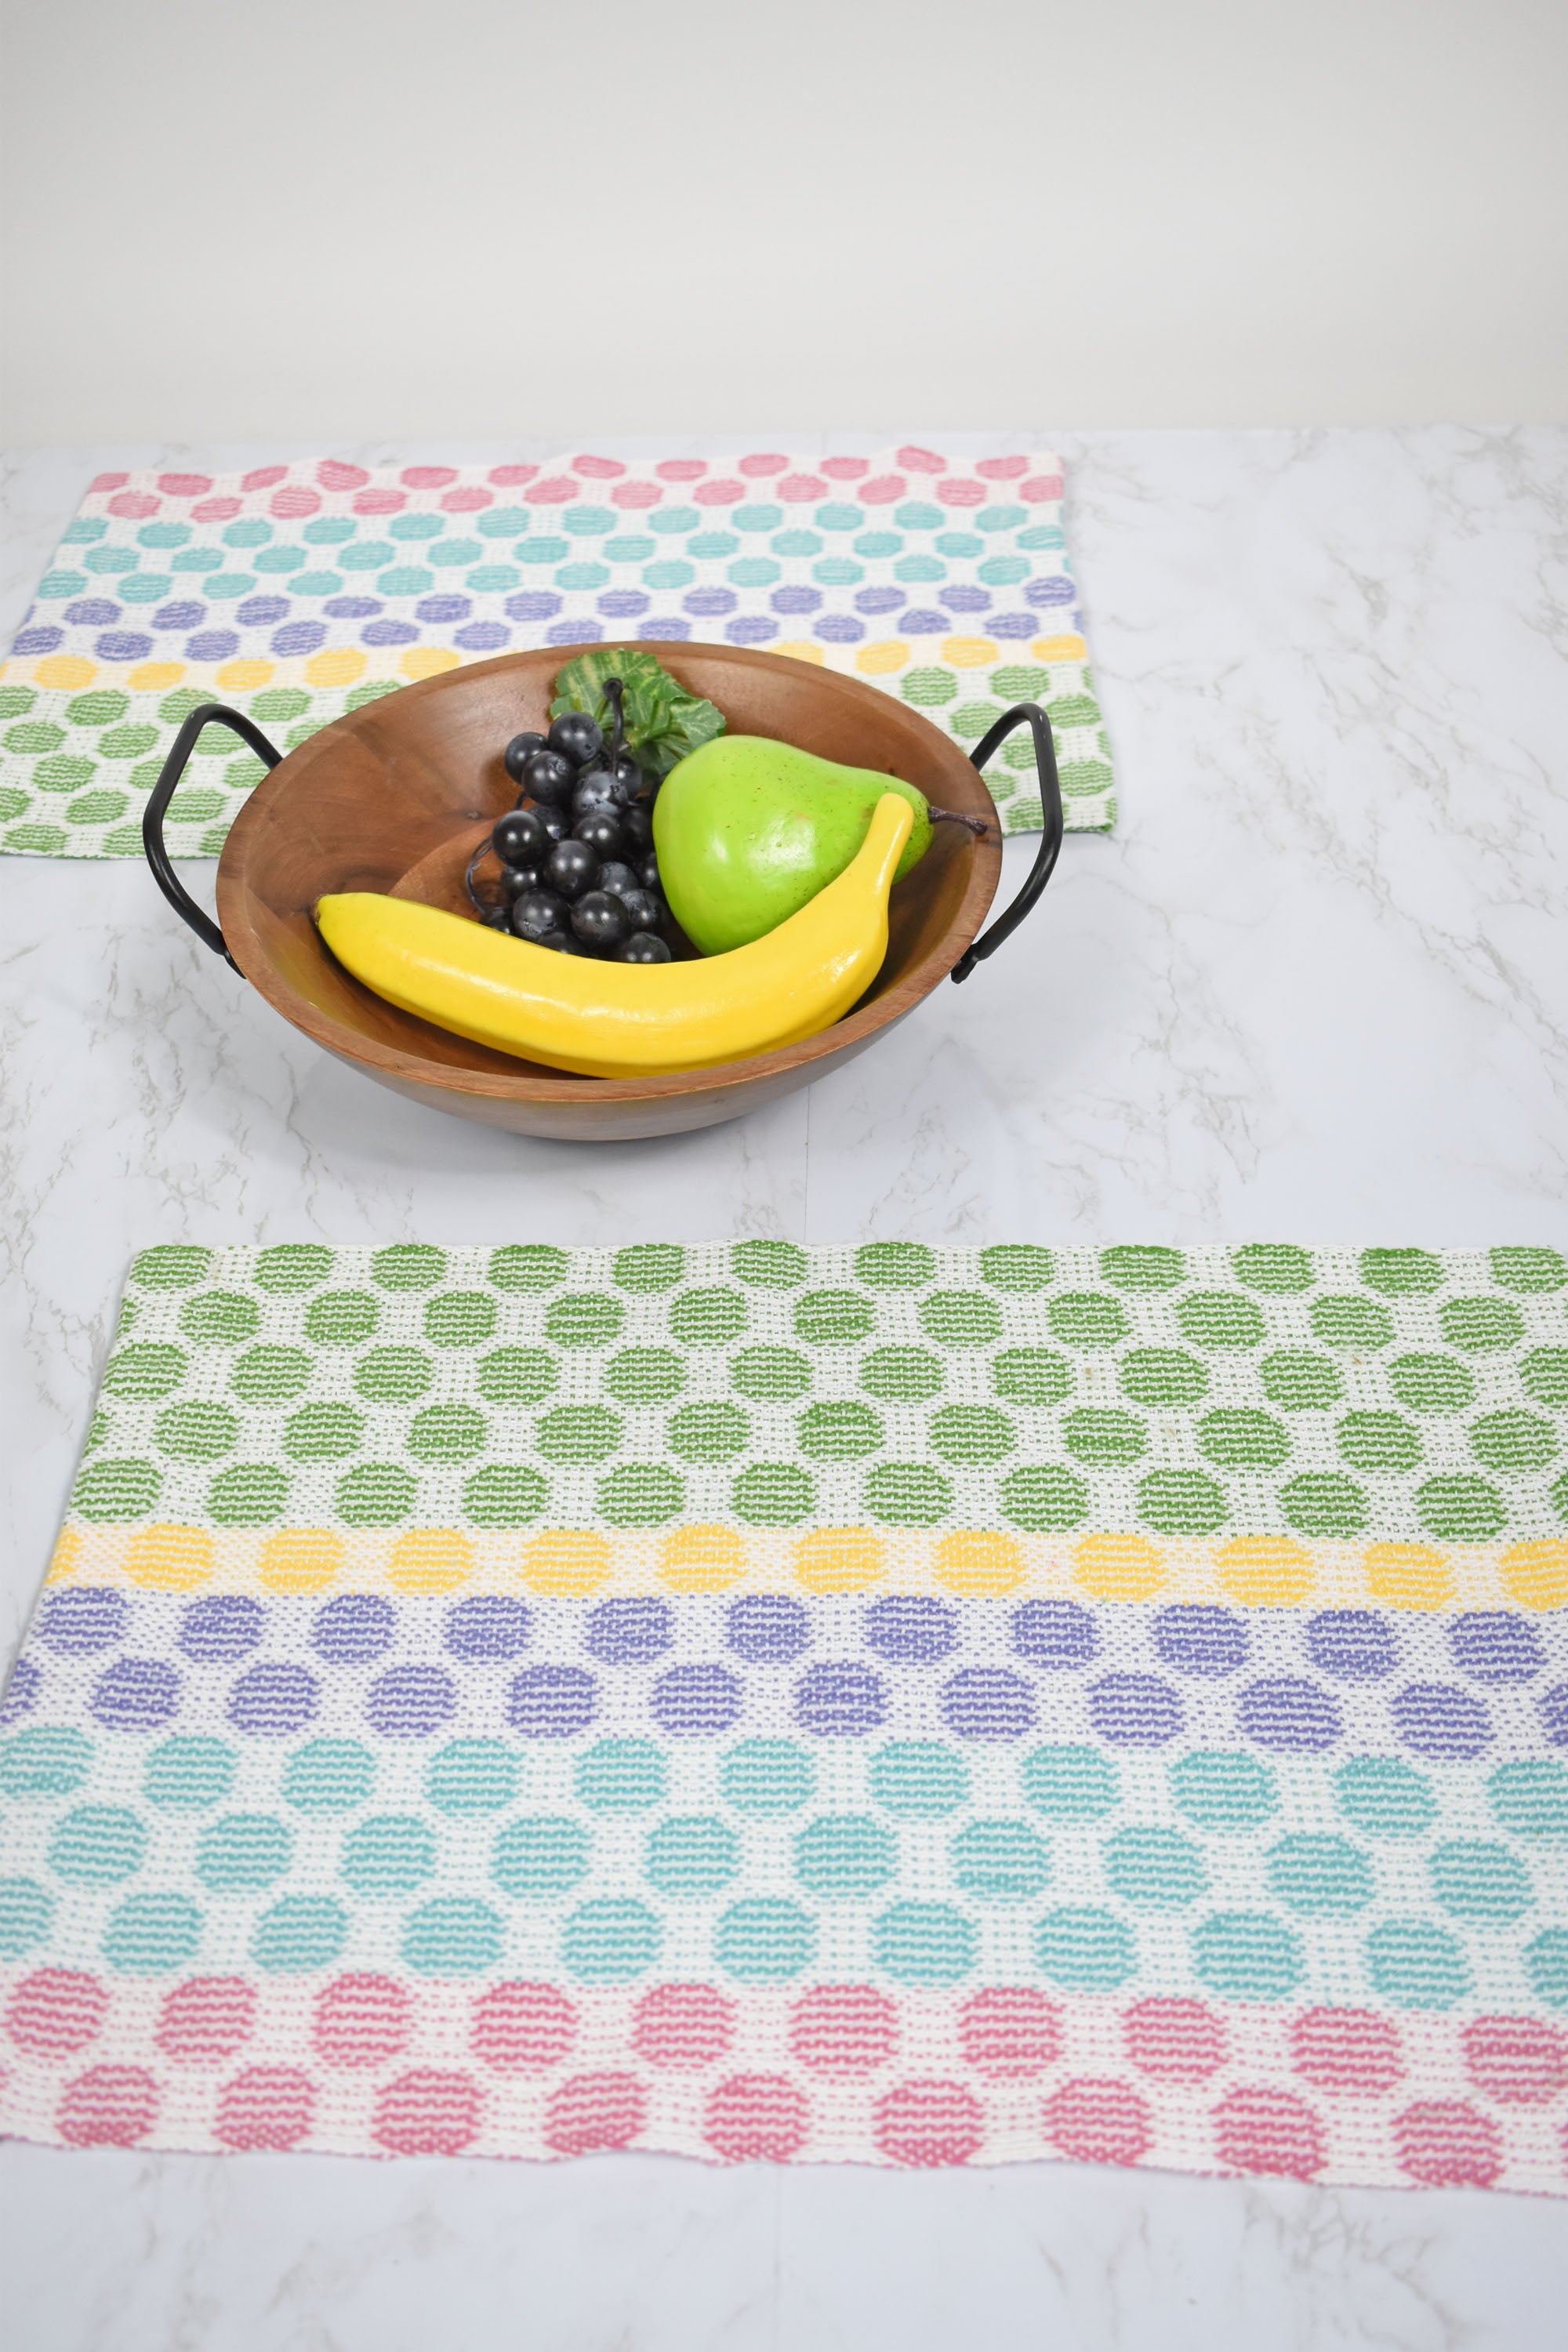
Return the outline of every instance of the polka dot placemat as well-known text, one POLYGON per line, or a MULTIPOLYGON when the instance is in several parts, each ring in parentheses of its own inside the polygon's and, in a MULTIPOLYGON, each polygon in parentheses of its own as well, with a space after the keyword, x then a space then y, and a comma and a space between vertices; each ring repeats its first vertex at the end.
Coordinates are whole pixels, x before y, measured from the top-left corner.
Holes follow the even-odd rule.
MULTIPOLYGON (((337 461, 264 467, 241 476, 111 473, 94 481, 0 669, 0 850, 35 856, 141 856, 141 811, 182 719, 203 700, 245 710, 284 750, 361 703, 453 666, 514 649, 631 637, 751 645, 861 677, 911 703, 970 746, 1010 702, 1041 700, 1056 729, 1068 826, 1107 830, 1116 814, 1110 750, 1092 683, 1061 523, 1061 463, 1048 451, 974 462, 907 446, 878 457, 803 459, 778 453, 632 464, 586 454, 541 466, 420 467, 375 473, 337 461)), ((170 808, 165 837, 175 856, 216 856, 262 763, 211 729, 170 808)), ((986 774, 1008 833, 1040 828, 1032 747, 1026 736, 1005 745, 986 774)))
POLYGON ((632 2145, 699 2156, 940 2165, 1047 2157, 1366 2182, 1565 2189, 1568 2172, 1568 1263, 1550 1250, 800 1247, 762 1241, 612 1251, 158 1247, 136 1260, 74 1498, 0 1727, 0 2130, 64 2144, 553 2156, 632 2145))

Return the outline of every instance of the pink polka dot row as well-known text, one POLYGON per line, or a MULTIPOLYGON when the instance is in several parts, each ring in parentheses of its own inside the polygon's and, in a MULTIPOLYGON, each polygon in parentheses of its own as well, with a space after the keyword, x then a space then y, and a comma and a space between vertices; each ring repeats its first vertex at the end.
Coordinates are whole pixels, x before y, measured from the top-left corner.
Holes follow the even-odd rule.
POLYGON ((460 479, 456 467, 414 467, 402 469, 395 483, 377 480, 366 469, 331 460, 317 465, 312 481, 292 477, 288 467, 260 467, 240 477, 237 491, 219 491, 212 476, 166 473, 156 478, 156 488, 132 487, 129 474, 100 474, 89 492, 105 498, 107 512, 121 520, 148 520, 170 506, 204 523, 233 520, 250 500, 279 520, 304 520, 321 510, 327 496, 347 499, 353 513, 371 516, 402 512, 412 496, 439 491, 438 509, 458 516, 492 506, 498 490, 520 492, 525 502, 550 508, 576 500, 587 486, 607 484, 611 504, 628 512, 658 506, 674 487, 700 507, 723 508, 745 500, 762 479, 772 496, 785 503, 811 504, 846 487, 868 508, 895 503, 910 489, 910 474, 932 476, 924 485, 942 504, 959 510, 984 504, 994 483, 1027 503, 1052 502, 1063 495, 1059 474, 1029 472, 1026 457, 983 461, 971 472, 948 472, 946 460, 908 448, 898 453, 903 471, 872 474, 868 459, 825 459, 812 471, 790 471, 788 457, 759 457, 736 460, 734 473, 714 473, 707 460, 668 460, 635 476, 619 461, 580 457, 566 473, 545 474, 537 466, 505 466, 489 469, 483 482, 460 479))
MULTIPOLYGON (((1387 2094, 1406 2074, 1397 2023, 1375 2012, 1317 2008, 1289 2021, 1293 2068, 1337 2113, 1279 2084, 1237 2084, 1180 2121, 1183 2138, 1202 2127, 1210 2161, 1227 2170, 1311 2178, 1325 2168, 1353 2104, 1387 2094)), ((984 2150, 991 2130, 986 2100, 1060 2066, 1069 2019, 1060 2006, 1029 1988, 993 1988, 955 2004, 954 2037, 972 2080, 926 2075, 868 2091, 868 2150, 901 2166, 967 2163, 984 2150)), ((895 2062, 906 2023, 900 2004, 875 1986, 816 1986, 787 2003, 786 2041, 798 2073, 731 2072, 704 2095, 703 2144, 722 2160, 784 2159, 809 2147, 816 2081, 868 2079, 895 2062)), ((574 2054, 587 2005, 547 1985, 503 1982, 472 1998, 468 2041, 480 2072, 415 2066, 374 2091, 373 2142, 393 2152, 453 2153, 483 2137, 488 2082, 556 2073, 574 2054)), ((1079 2074, 1037 2092, 1039 2145, 1075 2160, 1127 2164, 1171 2158, 1158 2112, 1159 2084, 1201 2086, 1229 2060, 1226 2019, 1194 2000, 1153 1997, 1131 2004, 1120 2017, 1126 2054, 1150 2088, 1116 2074, 1079 2074)), ((638 1997, 627 2024, 628 2051, 653 2078, 615 2069, 571 2074, 549 2087, 541 2131, 545 2150, 564 2155, 632 2145, 647 2132, 660 2077, 711 2071, 730 2056, 742 2007, 712 1985, 667 1983, 638 1997)), ((331 2077, 383 2069, 406 2055, 420 1995, 396 1979, 361 1973, 337 1978, 316 1993, 310 2020, 310 2066, 331 2077)), ((1461 2098, 1409 2100, 1385 2126, 1404 2176, 1422 2183, 1489 2185, 1507 2162, 1500 2121, 1461 2098)), ((1539 2108, 1559 2100, 1568 2083, 1568 2038, 1542 2020, 1495 2015, 1465 2022, 1457 2040, 1475 2087, 1503 2109, 1539 2108)), ((227 2068, 256 2033, 261 1993, 243 1979, 192 1979, 163 1996, 152 2038, 162 2057, 178 2071, 227 2068)), ((319 2072, 277 2063, 247 2065, 217 2088, 211 2129, 219 2145, 238 2148, 290 2147, 310 2138, 325 2085, 319 2072)), ((78 2055, 100 2038, 113 2003, 110 1988, 86 1972, 41 1969, 18 1981, 4 2012, 6 2035, 18 2051, 55 2060, 78 2055)), ((67 2144, 133 2145, 154 2131, 165 2089, 146 2067, 105 2063, 75 2076, 58 2095, 54 2125, 67 2144)), ((1017 2153, 1016 2105, 1007 2115, 1008 2153, 1017 2153)))
MULTIPOLYGON (((898 2057, 909 2019, 904 2005, 877 1987, 849 1984, 816 1986, 786 2000, 786 2034, 792 2058, 809 2073, 845 2079, 874 2073, 898 2057)), ((1284 2039, 1292 2073, 1314 2090, 1339 2101, 1383 2097, 1411 2073, 1398 2022, 1378 2011, 1320 2006, 1287 2020, 1284 2039)), ((988 1988, 952 2004, 953 2040, 966 2068, 996 2084, 1029 2082, 1059 2064, 1068 2042, 1069 2012, 1033 1988, 988 1988)), ((314 1995, 308 2034, 314 2057, 331 2069, 374 2068, 400 2055, 416 2032, 420 1994, 405 1981, 360 1972, 333 1979, 314 1995)), ((586 2004, 549 1985, 509 1981, 473 1996, 468 2037, 477 2058, 498 2072, 549 2071, 567 2060, 578 2041, 586 2004)), ((1503 2015, 1471 2019, 1457 2030, 1458 2053, 1475 2088, 1505 2107, 1543 2107, 1568 2093, 1568 2034, 1541 2019, 1503 2015)), ((658 1985, 637 1997, 628 2027, 631 2048, 651 2067, 674 2072, 707 2069, 727 2056, 744 2020, 745 2007, 710 1984, 658 1985)), ((1235 2057, 1227 2018, 1195 1999, 1153 1996, 1133 2002, 1119 2014, 1121 2044, 1133 2069, 1158 2083, 1202 2084, 1235 2057)), ((262 2000, 258 1987, 238 1977, 189 1979, 162 1996, 153 2042, 171 2063, 190 2068, 226 2063, 256 2034, 262 2000)), ((4 2011, 5 2032, 16 2048, 47 2059, 76 2055, 101 2038, 112 2004, 111 1988, 87 1972, 45 1967, 19 1979, 4 2011)), ((933 2019, 921 2006, 921 2036, 929 2042, 933 2019)))
MULTIPOLYGON (((374 478, 371 469, 340 460, 322 459, 313 467, 314 480, 325 490, 342 492, 366 488, 374 478)), ((584 452, 570 461, 570 472, 592 481, 610 481, 625 478, 635 469, 627 462, 584 452)), ((157 489, 166 497, 190 499, 206 496, 215 487, 214 476, 167 471, 157 477, 157 489)), ((936 477, 950 471, 950 461, 940 453, 908 444, 896 453, 895 463, 908 473, 936 477)), ((787 473, 792 462, 787 454, 756 453, 733 460, 735 471, 748 481, 787 473)), ((650 469, 661 481, 688 484, 710 474, 711 460, 680 457, 657 462, 650 469)), ((458 467, 414 465, 400 470, 398 480, 409 488, 437 488, 458 481, 458 467)), ((973 469, 983 479, 1003 482, 1019 479, 1028 473, 1032 460, 1025 455, 979 460, 973 469)), ((857 481, 869 475, 873 460, 856 457, 831 457, 819 461, 822 475, 834 481, 857 481)), ((486 479, 496 486, 515 487, 535 479, 542 468, 530 465, 504 465, 488 470, 486 479)), ((254 469, 241 478, 242 488, 254 491, 287 480, 292 468, 285 464, 254 469)), ((106 472, 93 478, 89 491, 102 494, 125 488, 132 478, 129 472, 106 472)))
MULTIPOLYGON (((1206 2114, 1212 2163, 1226 2171, 1310 2179, 1329 2164, 1331 2151, 1325 2122, 1306 2100, 1276 2086, 1242 2084, 1226 2092, 1206 2114)), ((989 2134, 985 2105, 966 2084, 937 2076, 901 2081, 875 2098, 867 2117, 868 2154, 905 2168, 964 2165, 984 2153, 989 2134)), ((1078 2077, 1064 2083, 1041 2103, 1037 2115, 1042 2149, 1084 2163, 1132 2165, 1157 2154, 1158 2119, 1140 2089, 1118 2077, 1078 2077)), ((390 2153, 453 2156, 474 2145, 485 2132, 485 2084, 465 2070, 421 2066, 399 2074, 375 2093, 370 2125, 371 2142, 390 2153)), ((702 2142, 723 2161, 786 2160, 811 2152, 813 2103, 807 2088, 786 2075, 754 2073, 727 2075, 708 2092, 700 2112, 702 2142)), ((1426 2100, 1405 2106, 1391 2121, 1393 2158, 1407 2179, 1424 2185, 1489 2187, 1507 2161, 1497 2121, 1462 2100, 1426 2100)), ((647 2133, 655 2103, 655 2087, 631 2073, 609 2070, 571 2075, 550 2091, 540 2130, 543 2151, 566 2157, 633 2147, 647 2133)), ((235 2150, 289 2150, 311 2138, 322 2085, 300 2068, 276 2064, 247 2067, 220 2086, 213 2110, 212 2137, 235 2150)), ((135 2146, 155 2131, 163 2094, 158 2080, 144 2067, 104 2063, 75 2076, 64 2088, 53 2118, 60 2138, 70 2146, 135 2146)))

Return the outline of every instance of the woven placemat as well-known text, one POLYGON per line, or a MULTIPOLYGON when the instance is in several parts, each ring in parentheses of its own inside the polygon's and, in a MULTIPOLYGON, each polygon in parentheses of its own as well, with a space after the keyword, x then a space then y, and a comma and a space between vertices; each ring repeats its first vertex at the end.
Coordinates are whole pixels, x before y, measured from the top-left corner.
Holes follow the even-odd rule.
POLYGON ((157 1247, 136 1260, 70 1515, 8 1694, 0 1753, 0 2129, 47 2142, 551 2157, 631 2145, 698 2156, 936 2165, 1051 2157, 1339 2180, 1565 2188, 1568 2120, 1568 1265, 1549 1249, 826 1249, 759 1242, 612 1251, 157 1247))
MULTIPOLYGON (((461 663, 519 648, 634 637, 748 645, 852 673, 900 696, 971 746, 1010 702, 1042 700, 1054 722, 1068 827, 1106 830, 1116 814, 1109 746, 1092 684, 1061 521, 1062 467, 1050 451, 973 462, 908 446, 873 457, 803 458, 781 453, 635 463, 587 454, 542 464, 374 471, 334 461, 265 467, 244 475, 110 474, 93 482, 0 670, 0 851, 50 856, 141 856, 141 810, 182 719, 204 700, 237 706, 285 749, 366 700, 461 663)), ((262 764, 213 728, 168 812, 167 844, 175 856, 215 856, 262 764)), ((1038 830, 1042 814, 1026 736, 1006 745, 986 773, 1006 832, 1038 830)))

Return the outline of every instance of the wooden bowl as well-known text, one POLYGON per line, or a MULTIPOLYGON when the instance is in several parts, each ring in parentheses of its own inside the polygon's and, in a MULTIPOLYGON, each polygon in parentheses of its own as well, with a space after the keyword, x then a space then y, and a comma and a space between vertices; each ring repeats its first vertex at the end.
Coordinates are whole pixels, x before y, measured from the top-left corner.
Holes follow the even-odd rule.
POLYGON ((228 835, 217 875, 218 920, 232 960, 279 1013, 337 1057, 408 1097, 491 1126, 561 1139, 620 1139, 693 1129, 735 1118, 847 1062, 908 1013, 942 980, 977 933, 994 893, 1001 866, 1001 827, 983 779, 952 738, 883 691, 802 662, 750 650, 676 643, 646 646, 688 688, 722 709, 732 731, 783 740, 837 762, 881 771, 917 785, 933 803, 984 819, 984 834, 939 823, 924 859, 890 895, 889 954, 872 988, 849 1014, 814 1038, 750 1060, 688 1073, 613 1080, 571 1076, 469 1042, 395 1008, 350 976, 323 948, 310 910, 323 893, 375 890, 464 908, 462 870, 472 849, 515 797, 501 755, 520 730, 545 728, 552 682, 574 648, 531 650, 451 670, 372 702, 309 738, 256 787, 228 835))

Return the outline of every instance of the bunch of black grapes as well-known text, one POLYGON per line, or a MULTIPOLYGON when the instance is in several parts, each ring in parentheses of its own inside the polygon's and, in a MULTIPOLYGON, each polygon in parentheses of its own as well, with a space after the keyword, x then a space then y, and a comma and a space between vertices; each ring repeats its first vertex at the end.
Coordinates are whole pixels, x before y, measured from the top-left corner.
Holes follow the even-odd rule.
POLYGON ((619 680, 605 685, 616 723, 609 743, 593 716, 573 710, 554 719, 547 734, 520 732, 506 747, 504 765, 520 792, 517 806, 500 818, 468 866, 468 895, 483 922, 555 951, 635 963, 668 961, 668 909, 662 896, 653 845, 651 808, 657 787, 625 747, 619 680), (476 870, 492 853, 500 864, 500 900, 482 899, 475 887, 476 870))

